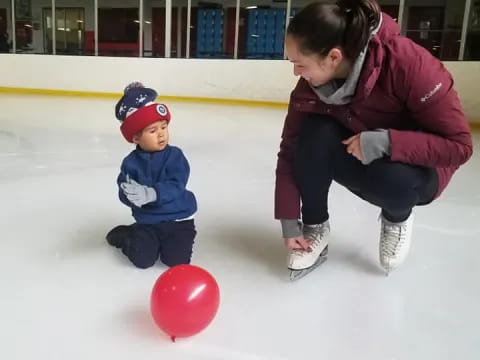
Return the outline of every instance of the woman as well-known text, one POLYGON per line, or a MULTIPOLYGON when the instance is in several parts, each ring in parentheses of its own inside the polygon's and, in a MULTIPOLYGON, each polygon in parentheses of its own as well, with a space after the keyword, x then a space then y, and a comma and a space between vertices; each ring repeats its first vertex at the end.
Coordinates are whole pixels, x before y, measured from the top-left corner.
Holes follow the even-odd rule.
POLYGON ((456 170, 471 157, 472 151, 470 130, 450 75, 443 65, 426 50, 400 34, 398 25, 387 15, 381 12, 376 0, 342 0, 335 4, 314 3, 306 7, 293 18, 287 29, 286 50, 289 59, 294 65, 294 74, 301 77, 292 93, 282 135, 276 171, 275 218, 281 220, 283 236, 289 252, 288 264, 292 280, 303 276, 325 260, 328 251, 329 215, 327 206, 328 192, 333 179, 364 200, 382 209, 379 251, 381 264, 387 274, 403 262, 409 250, 413 223, 413 207, 428 204, 442 193, 456 170))

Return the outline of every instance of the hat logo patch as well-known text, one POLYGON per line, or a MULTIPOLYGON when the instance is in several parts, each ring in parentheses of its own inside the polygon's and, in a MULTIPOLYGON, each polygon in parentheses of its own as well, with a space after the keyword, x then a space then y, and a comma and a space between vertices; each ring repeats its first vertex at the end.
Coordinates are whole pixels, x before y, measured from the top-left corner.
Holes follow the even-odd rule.
POLYGON ((159 115, 160 114, 162 116, 166 116, 167 114, 167 110, 165 106, 161 104, 159 104, 156 109, 159 115))

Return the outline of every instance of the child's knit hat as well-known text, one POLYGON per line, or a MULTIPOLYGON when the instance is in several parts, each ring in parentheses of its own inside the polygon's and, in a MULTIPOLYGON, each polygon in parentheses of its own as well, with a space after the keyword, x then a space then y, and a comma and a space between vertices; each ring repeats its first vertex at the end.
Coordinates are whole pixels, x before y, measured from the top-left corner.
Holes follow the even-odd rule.
POLYGON ((123 135, 128 142, 133 142, 133 137, 149 125, 157 121, 164 120, 170 122, 170 113, 166 105, 152 102, 157 98, 157 94, 155 90, 145 87, 141 82, 134 82, 125 87, 124 94, 115 107, 115 112, 116 118, 122 122, 120 129, 123 135))
POLYGON ((135 109, 128 113, 120 128, 123 135, 128 142, 133 142, 134 135, 140 132, 154 122, 163 120, 169 123, 170 121, 170 113, 166 105, 157 103, 149 103, 137 109, 135 109))

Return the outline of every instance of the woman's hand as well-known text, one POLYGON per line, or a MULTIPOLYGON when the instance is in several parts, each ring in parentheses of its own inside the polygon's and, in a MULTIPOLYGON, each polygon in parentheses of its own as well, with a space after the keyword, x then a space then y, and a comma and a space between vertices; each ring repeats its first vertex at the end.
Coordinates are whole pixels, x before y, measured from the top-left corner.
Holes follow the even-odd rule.
POLYGON ((303 236, 299 236, 297 237, 287 238, 283 239, 285 240, 285 245, 288 249, 293 250, 302 250, 310 252, 311 250, 310 246, 312 242, 307 240, 305 240, 303 236))
POLYGON ((360 139, 360 134, 357 134, 341 142, 345 145, 347 145, 346 151, 350 154, 352 155, 360 161, 362 161, 363 157, 362 155, 360 139))

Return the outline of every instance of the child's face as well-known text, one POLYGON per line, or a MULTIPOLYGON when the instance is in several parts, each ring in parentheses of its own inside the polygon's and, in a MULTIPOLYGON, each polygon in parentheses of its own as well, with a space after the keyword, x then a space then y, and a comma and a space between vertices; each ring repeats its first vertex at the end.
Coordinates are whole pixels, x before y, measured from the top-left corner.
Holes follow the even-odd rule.
POLYGON ((155 151, 159 151, 163 150, 167 146, 169 138, 168 126, 167 122, 163 120, 153 123, 147 127, 139 134, 135 135, 133 140, 135 144, 137 144, 145 151, 151 152, 155 151))

